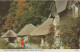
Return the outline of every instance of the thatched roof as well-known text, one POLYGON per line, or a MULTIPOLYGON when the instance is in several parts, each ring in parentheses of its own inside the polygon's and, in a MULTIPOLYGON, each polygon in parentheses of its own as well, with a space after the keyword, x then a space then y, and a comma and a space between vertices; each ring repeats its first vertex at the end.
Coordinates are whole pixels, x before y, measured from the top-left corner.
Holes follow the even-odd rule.
POLYGON ((25 25, 22 30, 18 33, 18 36, 23 36, 30 35, 30 34, 36 27, 34 25, 30 24, 26 25, 25 25))
POLYGON ((51 28, 53 25, 53 18, 48 18, 45 22, 33 31, 30 35, 33 36, 46 35, 50 33, 51 33, 51 28))
POLYGON ((69 0, 61 0, 63 1, 59 0, 53 0, 55 1, 57 13, 59 13, 65 10, 67 5, 67 1, 69 0))
POLYGON ((13 37, 17 37, 16 33, 14 31, 10 30, 9 29, 6 33, 1 36, 1 37, 6 38, 13 37))

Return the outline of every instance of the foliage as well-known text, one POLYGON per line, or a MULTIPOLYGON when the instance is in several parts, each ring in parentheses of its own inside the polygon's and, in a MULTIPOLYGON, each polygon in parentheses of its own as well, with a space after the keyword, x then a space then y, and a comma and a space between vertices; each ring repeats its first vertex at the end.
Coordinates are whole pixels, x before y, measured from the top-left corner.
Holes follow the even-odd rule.
POLYGON ((21 31, 20 30, 23 26, 27 24, 26 22, 26 18, 25 14, 26 16, 25 12, 27 11, 28 6, 28 2, 26 0, 20 1, 22 0, 14 1, 18 4, 16 4, 16 8, 15 12, 16 16, 14 17, 15 19, 14 27, 13 28, 15 32, 21 31))
POLYGON ((41 20, 45 18, 49 18, 48 17, 51 11, 51 3, 53 2, 47 1, 49 2, 45 1, 30 1, 29 4, 29 14, 27 14, 31 16, 29 16, 31 20, 32 19, 35 19, 33 21, 35 22, 31 22, 35 25, 37 25, 42 23, 42 21, 41 20), (47 3, 48 3, 48 4, 47 5, 47 3))
POLYGON ((24 11, 28 6, 27 2, 24 0, 22 1, 18 0, 17 3, 16 15, 23 15, 25 11, 24 11))
POLYGON ((58 27, 61 31, 62 32, 61 37, 61 39, 64 45, 65 44, 67 46, 71 47, 73 42, 74 44, 75 42, 75 47, 78 47, 76 46, 80 44, 78 44, 79 38, 79 34, 78 34, 80 30, 80 22, 78 21, 80 21, 79 17, 75 19, 70 17, 65 17, 67 18, 62 19, 58 27), (67 42, 67 43, 66 44, 66 42, 67 42))
MULTIPOLYGON (((24 25, 32 23, 33 24, 37 26, 38 25, 42 23, 47 19, 49 14, 50 14, 51 10, 51 6, 52 2, 50 1, 46 2, 48 1, 29 1, 29 2, 25 0, 21 1, 22 0, 14 1, 16 0, 12 1, 12 4, 11 2, 10 7, 8 15, 5 17, 7 18, 5 22, 5 25, 2 26, 5 27, 5 31, 11 29, 12 29, 16 32, 19 32, 24 26, 24 25), (47 5, 47 3, 48 3, 48 4, 47 5), (34 20, 33 21, 33 19, 34 19, 34 20)), ((2 31, 4 29, 3 27, 2 31)))
POLYGON ((7 20, 5 24, 5 29, 9 29, 7 30, 13 29, 14 19, 12 15, 10 13, 7 17, 7 20))
POLYGON ((39 37, 32 36, 34 37, 30 36, 29 35, 29 40, 31 43, 40 44, 41 44, 41 37, 37 36, 39 37))
MULTIPOLYGON (((7 15, 9 11, 8 11, 10 7, 9 5, 11 5, 9 4, 13 2, 11 1, 0 1, 0 30, 1 28, 0 32, 2 32, 4 31, 4 27, 3 27, 5 23, 6 19, 6 15, 7 15)), ((0 34, 1 34, 2 33, 0 33, 0 34)))
MULTIPOLYGON (((1 33, 0 34, 4 32, 6 32, 6 31, 11 29, 17 33, 27 24, 33 23, 32 24, 36 26, 37 26, 44 22, 46 20, 47 20, 48 17, 51 11, 51 7, 52 1, 30 1, 32 0, 28 1, 25 0, 21 1, 22 0, 14 1, 16 0, 13 1, 6 5, 9 5, 4 7, 9 7, 7 10, 6 8, 7 12, 6 13, 8 14, 4 15, 3 19, 2 17, 0 17, 1 19, 1 24, 0 22, 1 26, 1 33)), ((35 43, 40 44, 40 37, 30 37, 30 41, 34 42, 35 43)))
POLYGON ((15 17, 14 19, 15 15, 15 13, 16 5, 15 7, 16 3, 17 2, 13 1, 10 6, 9 12, 7 16, 6 15, 7 20, 6 18, 4 29, 5 27, 5 31, 8 30, 13 29, 13 26, 15 22, 15 17))
POLYGON ((47 18, 42 16, 41 18, 42 18, 41 22, 43 23, 44 22, 48 19, 47 18))
POLYGON ((49 44, 51 48, 52 44, 54 44, 54 34, 50 34, 46 36, 45 37, 45 42, 46 40, 49 44))
POLYGON ((0 49, 14 49, 14 47, 12 47, 12 46, 8 44, 9 43, 5 41, 7 40, 0 39, 0 49))
POLYGON ((25 48, 20 46, 18 47, 19 46, 15 47, 12 46, 8 43, 10 42, 5 41, 7 40, 1 39, 0 40, 0 49, 23 49, 25 48))

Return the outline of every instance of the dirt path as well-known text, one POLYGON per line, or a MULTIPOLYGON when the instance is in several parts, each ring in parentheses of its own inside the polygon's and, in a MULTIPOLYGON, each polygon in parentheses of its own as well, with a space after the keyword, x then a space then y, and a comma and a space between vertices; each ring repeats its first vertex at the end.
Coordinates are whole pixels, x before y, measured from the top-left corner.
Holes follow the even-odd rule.
POLYGON ((25 44, 25 48, 30 49, 40 49, 38 45, 34 44, 29 45, 31 44, 25 44))

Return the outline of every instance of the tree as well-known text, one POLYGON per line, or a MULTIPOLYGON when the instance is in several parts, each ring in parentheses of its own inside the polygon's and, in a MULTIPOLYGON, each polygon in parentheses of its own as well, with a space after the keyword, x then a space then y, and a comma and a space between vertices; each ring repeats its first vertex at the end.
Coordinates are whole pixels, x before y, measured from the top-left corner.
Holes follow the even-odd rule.
POLYGON ((12 3, 12 1, 0 1, 0 30, 1 28, 0 32, 2 33, 4 30, 5 29, 4 26, 6 19, 6 15, 10 12, 8 11, 10 7, 10 3, 12 3))
POLYGON ((29 11, 28 15, 26 15, 29 22, 27 23, 31 23, 35 25, 38 25, 45 21, 45 19, 43 22, 42 18, 43 19, 49 18, 48 17, 51 11, 51 6, 52 2, 48 1, 30 1, 29 4, 29 11), (48 3, 48 4, 47 5, 47 3, 48 3), (34 19, 34 20, 33 21, 33 19, 34 19), (32 20, 32 21, 31 22, 31 20, 32 20))
POLYGON ((7 21, 5 23, 5 29, 9 30, 13 29, 13 25, 15 20, 14 19, 12 15, 13 14, 8 14, 7 19, 7 21))
POLYGON ((10 7, 8 15, 5 17, 7 18, 5 22, 5 30, 8 30, 13 29, 13 26, 15 22, 15 18, 13 18, 17 15, 15 14, 16 8, 16 1, 13 1, 10 5, 10 7))
MULTIPOLYGON (((11 20, 13 19, 14 23, 13 22, 12 28, 10 27, 11 30, 13 27, 13 29, 15 32, 19 32, 26 24, 30 24, 31 23, 35 25, 38 25, 44 22, 48 17, 51 11, 51 3, 53 2, 49 1, 31 1, 21 0, 15 1, 15 0, 11 3, 10 7, 8 16, 9 14, 12 19, 11 20), (47 3, 48 3, 48 4, 47 5, 47 3)), ((10 18, 8 17, 7 18, 5 26, 10 23, 7 22, 10 18)), ((12 22, 11 21, 11 23, 12 23, 12 22)))
POLYGON ((16 16, 15 17, 14 31, 18 32, 18 31, 20 31, 21 29, 25 24, 28 24, 26 23, 26 18, 25 18, 26 16, 25 15, 27 14, 24 13, 27 11, 28 8, 28 2, 26 0, 18 0, 18 1, 16 1, 18 3, 16 4, 16 11, 15 11, 16 16), (25 17, 24 17, 25 16, 25 17))
POLYGON ((27 10, 26 9, 28 6, 28 4, 26 0, 18 0, 17 3, 16 15, 18 16, 19 15, 23 15, 25 11, 23 10, 27 10))
POLYGON ((64 44, 67 46, 71 47, 72 49, 72 44, 75 44, 74 48, 79 48, 79 38, 80 34, 79 36, 80 26, 80 21, 79 17, 75 19, 69 16, 61 20, 61 22, 58 27, 61 31, 62 32, 61 36, 60 34, 61 40, 63 43, 64 44))

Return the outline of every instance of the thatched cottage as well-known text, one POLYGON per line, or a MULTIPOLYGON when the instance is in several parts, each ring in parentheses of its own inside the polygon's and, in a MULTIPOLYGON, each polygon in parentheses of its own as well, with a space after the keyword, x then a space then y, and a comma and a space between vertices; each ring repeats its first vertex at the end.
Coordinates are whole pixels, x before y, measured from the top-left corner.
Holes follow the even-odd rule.
POLYGON ((10 40, 8 41, 14 43, 16 39, 17 35, 14 31, 10 30, 8 30, 8 31, 0 37, 4 38, 8 38, 10 40))
POLYGON ((32 31, 36 28, 35 26, 31 24, 28 24, 24 26, 21 31, 19 31, 17 35, 18 35, 18 40, 19 42, 20 38, 24 38, 24 42, 28 41, 28 37, 32 31))
POLYGON ((52 32, 53 28, 53 18, 48 18, 46 21, 33 31, 30 35, 33 36, 41 36, 41 47, 42 47, 44 43, 44 39, 43 38, 47 35, 48 35, 52 32))

